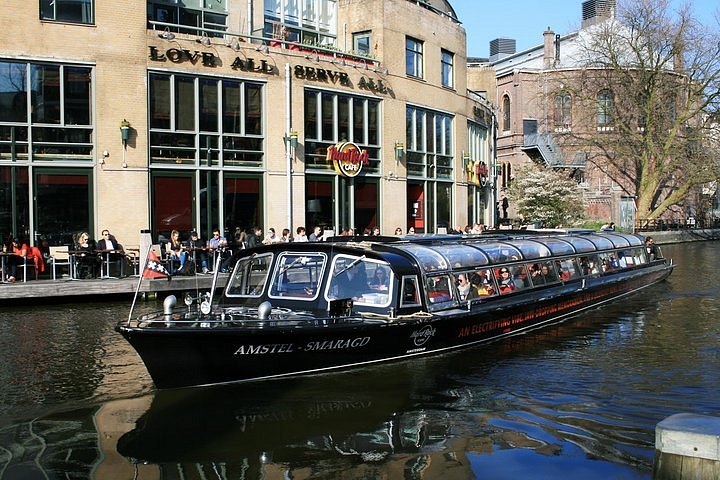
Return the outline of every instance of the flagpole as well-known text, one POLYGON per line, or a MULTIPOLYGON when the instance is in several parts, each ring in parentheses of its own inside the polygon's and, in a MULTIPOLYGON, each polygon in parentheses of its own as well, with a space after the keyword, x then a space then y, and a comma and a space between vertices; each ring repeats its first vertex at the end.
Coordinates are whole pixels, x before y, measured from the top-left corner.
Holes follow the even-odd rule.
POLYGON ((145 272, 149 259, 149 254, 152 248, 152 245, 149 245, 148 249, 144 257, 145 261, 143 267, 140 271, 139 281, 136 288, 135 293, 131 307, 128 317, 128 323, 131 321, 134 308, 136 301, 145 272))

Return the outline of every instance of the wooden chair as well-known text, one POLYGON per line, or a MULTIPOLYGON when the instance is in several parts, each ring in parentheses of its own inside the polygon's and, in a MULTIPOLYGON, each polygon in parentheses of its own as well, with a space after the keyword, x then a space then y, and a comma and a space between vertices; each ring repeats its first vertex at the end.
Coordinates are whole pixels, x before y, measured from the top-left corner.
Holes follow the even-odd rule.
POLYGON ((73 271, 73 263, 67 247, 63 246, 50 246, 49 249, 50 255, 50 259, 52 263, 52 277, 55 281, 57 277, 56 271, 57 267, 68 267, 68 274, 70 278, 74 278, 73 271))

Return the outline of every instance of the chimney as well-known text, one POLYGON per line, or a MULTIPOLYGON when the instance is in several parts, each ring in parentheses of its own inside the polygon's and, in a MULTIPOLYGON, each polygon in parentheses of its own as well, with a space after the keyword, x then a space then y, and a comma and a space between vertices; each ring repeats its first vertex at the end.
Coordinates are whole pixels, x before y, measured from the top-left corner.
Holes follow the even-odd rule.
POLYGON ((553 67, 553 61, 555 54, 555 33, 549 28, 543 33, 544 45, 544 53, 543 57, 544 61, 544 68, 549 69, 553 67))
POLYGON ((684 53, 684 45, 682 40, 678 40, 673 49, 673 70, 676 72, 683 72, 685 68, 683 55, 684 53))

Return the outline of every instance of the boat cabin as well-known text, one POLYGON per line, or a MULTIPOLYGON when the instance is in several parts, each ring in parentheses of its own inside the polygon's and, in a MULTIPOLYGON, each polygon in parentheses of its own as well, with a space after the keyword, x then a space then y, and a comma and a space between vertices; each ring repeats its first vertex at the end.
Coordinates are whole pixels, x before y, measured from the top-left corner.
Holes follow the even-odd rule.
POLYGON ((327 242, 276 244, 238 253, 236 266, 224 292, 223 305, 256 307, 266 301, 273 307, 301 310, 316 317, 327 311, 334 317, 340 301, 354 312, 373 312, 391 317, 422 311, 437 312, 500 297, 513 296, 523 292, 605 276, 621 271, 642 268, 650 263, 642 236, 613 232, 534 233, 523 232, 473 236, 391 237, 337 237, 327 242))

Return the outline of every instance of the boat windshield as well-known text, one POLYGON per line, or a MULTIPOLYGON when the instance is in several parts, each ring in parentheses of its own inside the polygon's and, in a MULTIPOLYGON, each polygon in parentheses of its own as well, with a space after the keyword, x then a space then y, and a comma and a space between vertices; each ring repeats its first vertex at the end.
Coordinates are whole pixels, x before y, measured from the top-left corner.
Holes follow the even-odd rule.
POLYGON ((269 294, 270 298, 292 298, 302 300, 314 300, 318 295, 320 289, 318 288, 321 281, 327 258, 325 254, 319 253, 309 253, 287 252, 279 255, 273 275, 269 294))
POLYGON ((334 258, 326 293, 326 300, 345 299, 352 298, 356 305, 365 305, 377 307, 388 307, 392 296, 393 284, 391 267, 385 262, 367 258, 363 256, 338 255, 334 258))
POLYGON ((239 260, 234 270, 225 292, 226 296, 231 297, 257 297, 261 295, 264 289, 270 267, 272 263, 273 255, 269 253, 262 255, 254 255, 239 260))

